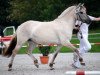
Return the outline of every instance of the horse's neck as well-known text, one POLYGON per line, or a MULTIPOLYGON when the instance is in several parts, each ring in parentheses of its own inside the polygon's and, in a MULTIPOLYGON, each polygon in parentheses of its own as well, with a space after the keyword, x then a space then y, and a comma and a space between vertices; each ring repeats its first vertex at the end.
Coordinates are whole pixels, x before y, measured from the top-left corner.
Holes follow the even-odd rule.
POLYGON ((70 22, 74 22, 75 20, 75 6, 73 6, 69 8, 69 11, 68 9, 63 12, 60 16, 57 16, 59 17, 54 20, 61 21, 65 21, 67 24, 70 20, 70 22))
POLYGON ((72 6, 68 8, 61 13, 60 16, 59 15, 57 19, 60 19, 66 17, 64 16, 68 16, 73 13, 73 9, 74 11, 76 7, 74 6, 72 6))
POLYGON ((70 10, 66 12, 66 10, 56 19, 54 20, 59 22, 63 24, 60 25, 65 25, 65 29, 67 26, 67 29, 69 25, 69 29, 72 31, 74 27, 75 21, 75 8, 74 8, 70 9, 70 10))
POLYGON ((70 21, 74 21, 75 17, 74 13, 75 15, 75 8, 77 7, 74 6, 72 6, 68 8, 63 12, 62 13, 59 17, 58 15, 58 18, 54 19, 56 20, 68 22, 70 19, 70 21))

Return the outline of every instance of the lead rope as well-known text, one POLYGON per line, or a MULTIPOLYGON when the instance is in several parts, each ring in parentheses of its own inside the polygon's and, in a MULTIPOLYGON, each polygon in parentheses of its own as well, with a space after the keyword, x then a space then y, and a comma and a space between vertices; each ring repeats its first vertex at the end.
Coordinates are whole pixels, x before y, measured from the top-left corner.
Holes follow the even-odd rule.
MULTIPOLYGON (((79 27, 79 32, 81 36, 81 40, 83 38, 82 31, 81 32, 80 28, 82 24, 82 20, 81 23, 79 27)), ((78 21, 81 20, 78 13, 75 15, 77 15, 77 19, 78 21)))
POLYGON ((81 40, 83 37, 82 32, 80 30, 79 32, 81 36, 81 40))

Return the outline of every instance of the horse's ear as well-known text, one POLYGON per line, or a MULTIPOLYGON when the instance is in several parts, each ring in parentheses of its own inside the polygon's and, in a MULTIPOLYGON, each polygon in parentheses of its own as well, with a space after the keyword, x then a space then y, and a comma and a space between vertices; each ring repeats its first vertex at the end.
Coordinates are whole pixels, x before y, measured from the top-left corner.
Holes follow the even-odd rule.
POLYGON ((83 6, 84 6, 84 2, 83 4, 80 5, 83 6))
POLYGON ((76 7, 76 12, 75 10, 76 13, 79 12, 80 8, 80 6, 83 4, 79 3, 76 7))
POLYGON ((79 3, 76 8, 78 8, 83 4, 79 3))

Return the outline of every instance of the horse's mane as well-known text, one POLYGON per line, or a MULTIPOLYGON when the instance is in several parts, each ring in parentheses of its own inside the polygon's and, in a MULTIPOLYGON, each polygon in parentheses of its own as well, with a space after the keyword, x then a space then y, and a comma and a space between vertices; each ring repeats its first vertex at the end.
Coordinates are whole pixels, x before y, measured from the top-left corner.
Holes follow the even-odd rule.
POLYGON ((69 12, 74 8, 77 6, 71 6, 69 7, 65 10, 62 12, 60 16, 57 17, 60 18, 64 16, 65 16, 65 14, 69 12))

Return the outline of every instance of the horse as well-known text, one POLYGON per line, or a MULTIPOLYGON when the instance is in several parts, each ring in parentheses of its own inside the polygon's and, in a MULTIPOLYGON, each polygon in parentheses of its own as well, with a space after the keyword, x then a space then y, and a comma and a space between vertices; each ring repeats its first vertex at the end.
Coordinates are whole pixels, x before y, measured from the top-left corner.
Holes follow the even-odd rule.
POLYGON ((54 61, 57 55, 60 50, 61 47, 64 46, 68 47, 74 51, 75 52, 76 52, 79 57, 80 62, 81 61, 83 60, 79 53, 77 48, 71 44, 70 39, 71 41, 72 36, 72 32, 75 26, 75 22, 77 17, 77 14, 75 13, 81 12, 85 13, 87 16, 84 5, 82 4, 77 4, 79 5, 74 5, 69 7, 61 13, 61 15, 57 17, 57 18, 52 21, 47 22, 43 22, 31 20, 27 21, 23 23, 19 26, 18 27, 15 34, 14 34, 9 46, 5 51, 4 56, 9 57, 11 56, 11 58, 10 62, 8 66, 8 71, 11 71, 12 69, 13 62, 14 58, 19 50, 26 41, 28 44, 28 48, 27 53, 32 59, 34 63, 34 64, 37 68, 39 67, 38 62, 38 60, 33 56, 32 51, 38 44, 48 45, 49 44, 56 44, 58 46, 55 52, 49 65, 52 70, 53 68, 54 61))

